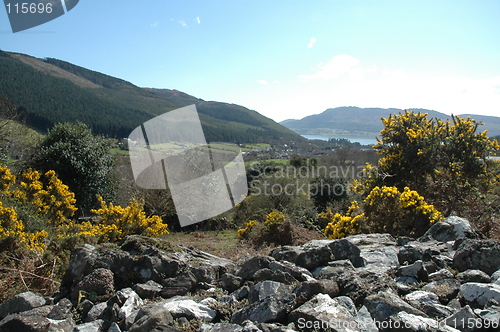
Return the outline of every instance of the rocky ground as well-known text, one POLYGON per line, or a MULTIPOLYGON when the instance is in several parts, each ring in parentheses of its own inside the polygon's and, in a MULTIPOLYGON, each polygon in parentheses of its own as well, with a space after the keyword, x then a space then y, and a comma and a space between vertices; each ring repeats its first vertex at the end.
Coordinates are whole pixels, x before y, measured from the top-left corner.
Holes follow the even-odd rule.
POLYGON ((30 292, 20 294, 0 304, 0 331, 106 331, 110 332, 129 331, 350 331, 500 331, 500 242, 482 238, 473 232, 467 220, 451 216, 443 222, 435 225, 421 239, 395 238, 387 234, 372 234, 358 235, 339 240, 313 240, 301 246, 285 246, 274 249, 268 256, 245 257, 236 262, 211 255, 192 248, 174 247, 163 241, 135 236, 127 237, 120 246, 107 244, 95 247, 86 245, 75 250, 59 291, 48 299, 30 292))

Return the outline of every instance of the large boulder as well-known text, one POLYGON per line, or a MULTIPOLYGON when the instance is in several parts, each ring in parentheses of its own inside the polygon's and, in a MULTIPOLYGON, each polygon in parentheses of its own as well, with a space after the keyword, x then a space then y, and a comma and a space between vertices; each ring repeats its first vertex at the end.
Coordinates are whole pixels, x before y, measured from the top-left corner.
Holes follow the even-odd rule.
POLYGON ((447 242, 465 238, 473 238, 477 237, 477 235, 472 228, 468 220, 460 217, 455 216, 451 216, 442 221, 443 222, 433 224, 419 240, 419 241, 424 242, 428 241, 433 240, 440 242, 447 242))
POLYGON ((330 240, 312 240, 301 246, 285 246, 274 249, 270 255, 277 260, 282 261, 287 261, 296 264, 309 270, 312 270, 319 266, 323 266, 334 260, 343 260, 347 259, 354 263, 359 258, 360 250, 347 237, 346 239, 330 240))
POLYGON ((289 311, 293 306, 295 299, 295 295, 290 290, 289 286, 281 284, 273 288, 274 282, 267 287, 264 281, 259 288, 257 296, 251 304, 233 313, 231 317, 231 323, 241 324, 245 321, 248 320, 261 323, 274 322, 281 322, 285 320, 289 311), (270 292, 274 289, 274 293, 270 292), (263 299, 262 296, 266 296, 263 299))
POLYGON ((443 279, 431 282, 424 286, 421 290, 431 292, 437 295, 439 299, 442 304, 446 304, 453 299, 458 295, 460 286, 460 282, 453 278, 446 278, 448 279, 443 279))
POLYGON ((443 305, 439 302, 439 297, 435 293, 423 291, 416 291, 406 295, 404 298, 409 304, 425 313, 430 317, 437 318, 445 318, 455 313, 457 311, 450 307, 443 305))
POLYGON ((0 320, 4 318, 10 314, 17 313, 30 310, 45 305, 46 301, 45 298, 39 295, 29 291, 14 296, 8 300, 0 303, 0 320))
POLYGON ((467 302, 468 303, 475 307, 482 307, 490 300, 500 301, 500 285, 494 284, 490 284, 470 282, 471 283, 466 283, 460 286, 460 293, 467 302))
POLYGON ((419 316, 427 317, 427 315, 423 312, 410 305, 406 302, 402 300, 399 296, 390 292, 382 292, 377 294, 373 294, 369 296, 365 299, 364 304, 374 319, 379 322, 386 321, 392 316, 397 314, 403 311, 407 313, 419 316))
POLYGON ((318 279, 334 280, 338 285, 339 289, 339 294, 351 297, 356 304, 357 305, 361 304, 368 293, 366 285, 357 273, 352 263, 348 260, 340 260, 338 261, 330 262, 328 266, 319 267, 313 271, 313 276, 318 279))
POLYGON ((453 266, 458 270, 462 272, 471 269, 481 270, 482 271, 489 275, 500 269, 500 243, 494 240, 489 239, 485 240, 465 239, 459 244, 457 249, 453 258, 453 266))
POLYGON ((115 290, 114 283, 114 276, 113 272, 105 268, 97 268, 87 275, 73 287, 72 291, 71 296, 73 303, 77 303, 80 299, 82 295, 86 294, 95 293, 94 300, 98 302, 106 301, 113 296, 115 290))

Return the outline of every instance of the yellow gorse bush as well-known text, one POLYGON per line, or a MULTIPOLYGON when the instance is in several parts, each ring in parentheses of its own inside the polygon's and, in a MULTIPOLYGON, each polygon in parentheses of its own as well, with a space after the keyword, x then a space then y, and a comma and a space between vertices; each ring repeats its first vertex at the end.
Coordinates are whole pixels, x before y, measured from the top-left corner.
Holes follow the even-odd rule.
POLYGON ((401 193, 396 186, 375 186, 363 201, 360 207, 357 201, 353 201, 345 215, 338 213, 333 214, 332 210, 319 214, 319 218, 326 218, 331 220, 326 227, 324 231, 325 237, 337 239, 358 233, 362 231, 382 233, 389 233, 395 235, 399 235, 418 236, 423 234, 433 223, 442 221, 444 216, 432 205, 427 203, 424 198, 415 191, 406 186, 401 193))
POLYGON ((243 228, 237 230, 238 239, 244 239, 249 237, 249 235, 254 227, 259 225, 260 224, 258 221, 254 220, 249 220, 249 221, 245 223, 243 228))
POLYGON ((11 186, 15 183, 16 177, 15 175, 11 173, 10 169, 4 166, 0 166, 0 190, 3 192, 8 192, 11 186))
POLYGON ((102 232, 107 232, 111 241, 123 238, 125 236, 135 234, 141 234, 147 236, 156 237, 165 234, 169 234, 168 229, 168 225, 163 223, 162 219, 156 215, 147 217, 143 209, 145 203, 132 199, 127 207, 124 208, 120 206, 105 202, 101 197, 97 197, 101 205, 100 209, 94 209, 90 211, 102 218, 98 226, 102 232))
POLYGON ((45 248, 45 244, 44 240, 49 234, 44 230, 33 232, 27 232, 23 221, 19 219, 16 210, 11 207, 4 207, 2 202, 0 202, 0 239, 11 237, 18 239, 21 245, 26 249, 34 251, 43 251, 45 248))
POLYGON ((443 220, 441 213, 432 205, 427 203, 423 197, 409 187, 405 187, 402 193, 395 187, 384 186, 380 187, 376 186, 364 200, 364 206, 367 230, 378 232, 385 232, 397 235, 420 236, 435 222, 439 222, 443 220))
POLYGON ((333 213, 332 209, 327 209, 327 211, 319 214, 319 218, 326 219, 330 221, 325 228, 324 232, 325 236, 331 239, 337 239, 341 238, 358 233, 360 229, 361 223, 364 217, 364 213, 359 214, 355 215, 355 211, 359 211, 359 206, 357 201, 352 201, 351 205, 345 215, 338 213, 333 213))
POLYGON ((273 211, 266 215, 265 223, 264 221, 264 223, 265 227, 270 229, 271 228, 282 224, 286 219, 286 217, 282 212, 278 211, 273 211))
POLYGON ((49 241, 49 232, 55 234, 50 238, 62 241, 76 237, 99 242, 118 241, 128 235, 137 234, 154 237, 169 233, 167 224, 164 224, 159 216, 146 216, 143 203, 133 199, 127 207, 107 203, 99 196, 101 207, 91 211, 100 217, 97 221, 92 221, 79 222, 72 219, 77 209, 75 195, 57 176, 54 170, 50 170, 43 174, 35 170, 28 170, 21 175, 22 180, 11 191, 11 187, 15 185, 16 178, 6 166, 0 166, 0 188, 5 198, 10 197, 14 207, 5 207, 0 200, 0 239, 11 237, 17 239, 25 249, 36 251, 43 251, 49 241), (31 206, 37 212, 35 218, 42 218, 48 221, 45 226, 46 230, 28 230, 25 223, 18 216, 17 208, 29 210, 31 206))

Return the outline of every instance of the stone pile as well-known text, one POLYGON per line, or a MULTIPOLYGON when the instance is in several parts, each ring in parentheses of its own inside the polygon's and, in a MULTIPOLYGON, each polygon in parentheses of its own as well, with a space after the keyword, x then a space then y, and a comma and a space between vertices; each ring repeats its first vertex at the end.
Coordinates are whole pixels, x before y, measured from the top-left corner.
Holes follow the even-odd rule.
POLYGON ((338 240, 313 240, 301 246, 284 246, 276 248, 267 256, 246 257, 236 263, 192 248, 170 246, 163 241, 135 236, 127 237, 120 246, 108 245, 95 246, 85 245, 75 250, 59 291, 48 299, 27 291, 0 304, 0 331, 78 331, 129 332, 150 331, 417 331, 500 331, 500 243, 475 234, 466 219, 451 217, 433 227, 420 239, 394 238, 387 234, 361 234, 338 240))

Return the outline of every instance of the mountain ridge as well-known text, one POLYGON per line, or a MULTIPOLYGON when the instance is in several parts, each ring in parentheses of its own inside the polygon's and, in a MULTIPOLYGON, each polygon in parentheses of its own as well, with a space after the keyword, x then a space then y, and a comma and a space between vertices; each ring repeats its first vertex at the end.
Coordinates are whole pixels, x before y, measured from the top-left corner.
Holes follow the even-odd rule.
MULTIPOLYGON (((321 113, 317 114, 309 115, 301 119, 287 119, 279 123, 302 135, 315 135, 376 136, 383 128, 381 118, 387 118, 390 114, 397 113, 403 113, 404 109, 392 108, 362 108, 354 106, 343 106, 345 107, 330 108, 321 113)), ((464 117, 470 117, 479 122, 485 123, 478 130, 488 130, 488 135, 493 136, 500 135, 500 117, 488 116, 469 114, 458 115, 464 117)), ((424 113, 428 113, 429 117, 441 119, 442 120, 451 119, 451 116, 437 111, 418 108, 409 108, 408 110, 424 113)))

